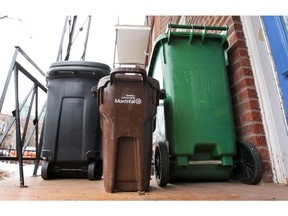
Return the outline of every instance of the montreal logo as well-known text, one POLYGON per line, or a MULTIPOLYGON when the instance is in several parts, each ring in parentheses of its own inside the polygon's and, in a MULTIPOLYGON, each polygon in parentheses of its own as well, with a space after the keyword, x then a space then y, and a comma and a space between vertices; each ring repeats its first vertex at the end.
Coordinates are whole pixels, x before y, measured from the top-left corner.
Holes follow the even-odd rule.
POLYGON ((140 105, 142 102, 143 101, 139 98, 133 99, 116 99, 115 97, 115 103, 122 104, 135 104, 140 105))

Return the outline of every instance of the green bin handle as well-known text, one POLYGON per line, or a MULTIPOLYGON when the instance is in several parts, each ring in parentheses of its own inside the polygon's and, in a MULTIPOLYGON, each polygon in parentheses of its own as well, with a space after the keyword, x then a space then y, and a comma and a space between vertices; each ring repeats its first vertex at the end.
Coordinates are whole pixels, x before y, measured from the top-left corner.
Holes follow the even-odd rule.
POLYGON ((168 29, 174 28, 189 29, 200 29, 205 30, 203 29, 210 30, 215 30, 224 31, 228 31, 229 27, 227 26, 207 26, 191 25, 184 25, 172 24, 168 24, 168 29))
POLYGON ((225 31, 226 33, 222 34, 224 33, 220 34, 222 35, 222 42, 224 43, 226 39, 227 31, 228 31, 229 27, 227 26, 210 26, 188 25, 170 24, 167 25, 168 43, 169 43, 171 36, 171 30, 172 28, 185 29, 191 29, 189 37, 189 44, 193 43, 192 42, 194 31, 196 29, 203 30, 202 35, 202 43, 203 43, 207 29, 208 30, 225 31))
MULTIPOLYGON (((171 30, 172 28, 185 29, 191 29, 189 36, 189 45, 191 45, 195 29, 203 30, 201 34, 202 43, 204 42, 206 31, 209 30, 222 31, 220 34, 222 38, 222 46, 226 41, 227 37, 227 33, 229 29, 229 27, 227 26, 207 26, 191 25, 187 25, 171 24, 171 23, 167 25, 168 30, 167 28, 168 39, 167 43, 169 44, 169 43, 171 36, 171 30)), ((227 51, 225 50, 224 53, 226 67, 229 64, 228 61, 227 51)), ((224 48, 226 49, 228 47, 224 48)), ((164 62, 165 64, 165 61, 164 62)))

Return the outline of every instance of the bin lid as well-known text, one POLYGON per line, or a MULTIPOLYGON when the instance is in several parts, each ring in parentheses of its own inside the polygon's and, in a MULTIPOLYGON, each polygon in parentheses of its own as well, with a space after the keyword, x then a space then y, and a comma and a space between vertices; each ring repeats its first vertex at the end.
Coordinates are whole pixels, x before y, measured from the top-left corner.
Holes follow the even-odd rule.
POLYGON ((111 68, 107 65, 102 63, 89 61, 59 61, 51 64, 48 71, 46 75, 46 79, 54 77, 76 77, 74 76, 81 77, 97 77, 101 76, 102 77, 110 74, 111 70, 111 68))
POLYGON ((197 38, 201 38, 203 43, 206 39, 214 39, 219 40, 222 44, 224 50, 226 50, 227 49, 229 45, 227 39, 227 35, 228 27, 212 26, 203 26, 183 25, 169 24, 168 27, 168 31, 162 34, 156 39, 154 47, 152 53, 150 62, 148 68, 148 76, 151 76, 155 66, 155 61, 156 61, 159 50, 163 44, 175 40, 179 38, 187 38, 187 45, 193 43, 193 39, 197 38), (174 28, 191 29, 187 31, 182 31, 172 32, 170 28, 171 25, 173 29, 174 28), (220 34, 208 32, 207 30, 222 31, 220 34), (203 29, 200 32, 199 29, 203 29), (199 31, 194 31, 197 29, 199 31))
POLYGON ((159 84, 158 80, 155 79, 147 76, 146 70, 145 70, 141 68, 134 68, 120 67, 118 68, 114 68, 110 75, 111 76, 106 76, 100 79, 98 85, 97 84, 97 89, 99 89, 107 86, 110 81, 111 84, 111 79, 114 79, 115 75, 115 74, 119 73, 123 76, 120 76, 120 80, 124 81, 128 81, 129 80, 133 82, 134 81, 139 81, 139 79, 133 79, 133 76, 136 76, 134 75, 130 75, 134 73, 135 74, 142 75, 143 79, 143 82, 146 82, 150 84, 152 88, 159 89, 159 84), (132 78, 132 79, 129 79, 129 77, 132 78))

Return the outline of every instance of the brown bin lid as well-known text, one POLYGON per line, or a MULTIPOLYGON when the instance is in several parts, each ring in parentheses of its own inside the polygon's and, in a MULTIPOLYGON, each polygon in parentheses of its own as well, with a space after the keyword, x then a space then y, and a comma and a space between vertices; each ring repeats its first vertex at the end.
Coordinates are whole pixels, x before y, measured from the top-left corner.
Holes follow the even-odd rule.
MULTIPOLYGON (((152 87, 153 88, 159 89, 159 82, 155 79, 151 77, 148 77, 145 69, 141 68, 133 68, 121 67, 119 68, 114 68, 111 73, 110 76, 106 76, 101 79, 100 80, 97 86, 98 89, 102 88, 107 86, 108 82, 111 82, 111 86, 112 85, 115 78, 116 74, 121 74, 125 75, 130 74, 137 74, 142 75, 143 82, 145 82, 149 83, 152 87)), ((131 76, 119 76, 120 79, 126 79, 124 80, 130 79, 133 81, 133 77, 131 78, 131 76)))

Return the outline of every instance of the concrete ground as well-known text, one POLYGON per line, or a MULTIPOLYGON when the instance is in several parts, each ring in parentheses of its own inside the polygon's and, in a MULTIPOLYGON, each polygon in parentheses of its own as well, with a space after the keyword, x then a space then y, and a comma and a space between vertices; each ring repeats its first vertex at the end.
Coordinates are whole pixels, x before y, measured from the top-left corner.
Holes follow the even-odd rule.
POLYGON ((63 179, 43 180, 41 176, 35 177, 25 177, 25 188, 20 187, 19 178, 9 178, 0 181, 0 199, 1 215, 19 215, 24 215, 41 214, 41 216, 61 215, 60 212, 68 216, 104 215, 147 216, 151 215, 176 216, 180 214, 188 215, 215 216, 228 216, 259 215, 264 216, 279 215, 288 209, 288 186, 279 184, 270 184, 246 185, 239 182, 197 182, 168 184, 165 188, 158 187, 154 178, 151 179, 149 191, 144 194, 140 195, 136 192, 127 192, 107 193, 104 188, 103 180, 91 181, 87 179, 63 179))
POLYGON ((157 185, 154 177, 151 178, 149 191, 142 195, 140 195, 136 192, 125 192, 107 193, 104 188, 103 180, 90 181, 87 179, 61 179, 43 180, 40 175, 36 177, 25 177, 24 182, 27 187, 21 188, 18 178, 13 178, 5 179, 0 181, 0 200, 27 200, 25 201, 39 200, 52 201, 50 200, 83 201, 90 201, 103 200, 107 201, 118 200, 127 201, 133 200, 144 201, 148 200, 153 201, 177 201, 181 200, 190 201, 198 200, 205 201, 229 201, 233 200, 240 201, 261 201, 265 200, 272 201, 288 201, 288 186, 280 184, 275 184, 271 183, 267 184, 252 185, 248 185, 238 182, 199 182, 181 183, 169 184, 165 187, 162 188, 157 185))

